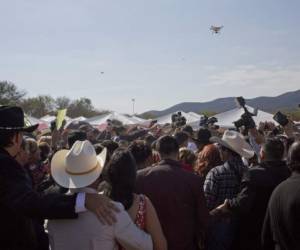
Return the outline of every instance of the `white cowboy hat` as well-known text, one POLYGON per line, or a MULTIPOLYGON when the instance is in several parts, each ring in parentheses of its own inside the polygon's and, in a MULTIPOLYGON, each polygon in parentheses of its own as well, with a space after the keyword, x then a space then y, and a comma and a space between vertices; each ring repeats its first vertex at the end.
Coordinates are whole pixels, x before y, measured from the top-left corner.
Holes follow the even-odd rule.
POLYGON ((91 184, 99 178, 106 160, 107 149, 105 147, 99 155, 97 155, 93 146, 90 142, 86 140, 87 141, 76 141, 70 150, 61 150, 55 153, 52 159, 51 164, 51 174, 54 179, 60 186, 68 188, 78 188, 85 187, 91 184))
POLYGON ((226 130, 223 135, 222 139, 218 137, 211 137, 209 141, 220 144, 225 147, 232 150, 237 153, 242 157, 249 159, 253 157, 255 153, 251 146, 247 143, 243 135, 235 131, 227 130, 226 130))

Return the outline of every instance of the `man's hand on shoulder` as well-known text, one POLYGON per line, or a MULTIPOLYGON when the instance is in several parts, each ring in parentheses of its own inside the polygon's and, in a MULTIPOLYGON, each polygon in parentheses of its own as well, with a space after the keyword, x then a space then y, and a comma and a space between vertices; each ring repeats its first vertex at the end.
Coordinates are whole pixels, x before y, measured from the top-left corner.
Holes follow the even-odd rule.
POLYGON ((85 203, 85 207, 90 211, 96 214, 100 221, 104 224, 112 225, 116 222, 116 218, 115 213, 120 211, 119 210, 115 205, 114 205, 110 199, 105 196, 101 194, 98 194, 86 193, 85 203))

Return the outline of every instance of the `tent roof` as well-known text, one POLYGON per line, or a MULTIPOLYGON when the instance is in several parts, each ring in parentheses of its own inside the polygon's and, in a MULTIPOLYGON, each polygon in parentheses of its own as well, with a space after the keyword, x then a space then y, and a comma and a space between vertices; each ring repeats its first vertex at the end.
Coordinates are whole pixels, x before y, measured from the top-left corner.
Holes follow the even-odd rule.
POLYGON ((47 115, 42 117, 39 119, 45 122, 50 123, 57 118, 55 117, 57 116, 47 115))
POLYGON ((203 116, 194 112, 189 112, 188 114, 195 117, 196 118, 200 120, 200 118, 203 116))
POLYGON ((78 116, 80 117, 72 118, 71 117, 70 121, 83 121, 87 120, 87 118, 83 116, 78 116))
POLYGON ((193 122, 199 122, 201 115, 195 114, 197 113, 191 112, 187 113, 182 111, 177 111, 157 118, 158 123, 161 124, 172 123, 172 119, 171 118, 173 113, 181 112, 182 116, 184 116, 186 118, 187 122, 187 124, 189 124, 193 122))
MULTIPOLYGON (((236 121, 242 117, 240 116, 244 113, 244 109, 242 108, 236 108, 231 110, 215 115, 214 118, 215 116, 218 120, 217 126, 218 124, 220 127, 229 128, 234 127, 234 126, 233 122, 236 121)), ((277 124, 273 119, 273 115, 269 113, 259 110, 258 111, 257 116, 254 116, 253 118, 257 125, 261 122, 267 122, 265 121, 271 122, 275 122, 273 123, 277 124)), ((248 110, 251 112, 255 111, 253 110, 255 109, 247 105, 248 110)))
POLYGON ((135 121, 142 123, 148 121, 146 120, 136 116, 132 116, 131 118, 134 122, 135 121))
POLYGON ((40 119, 30 116, 26 116, 26 117, 30 123, 30 124, 35 125, 35 124, 39 124, 38 129, 39 130, 43 130, 49 128, 49 127, 48 123, 40 119))
POLYGON ((70 124, 81 124, 81 122, 83 122, 87 120, 88 119, 82 116, 80 116, 78 117, 69 119, 66 123, 65 128, 66 126, 66 128, 70 126, 70 124))
MULTIPOLYGON (((56 116, 51 115, 47 115, 42 117, 39 119, 45 122, 50 123, 56 119, 56 116)), ((71 121, 71 118, 67 116, 65 116, 65 120, 68 122, 70 119, 71 121)))
POLYGON ((102 124, 106 123, 107 119, 113 120, 117 120, 121 122, 125 125, 129 125, 136 124, 143 122, 144 122, 144 120, 140 118, 136 117, 129 117, 125 115, 115 112, 110 112, 112 113, 105 114, 98 116, 93 117, 86 120, 86 122, 90 123, 91 125, 98 126, 102 124))

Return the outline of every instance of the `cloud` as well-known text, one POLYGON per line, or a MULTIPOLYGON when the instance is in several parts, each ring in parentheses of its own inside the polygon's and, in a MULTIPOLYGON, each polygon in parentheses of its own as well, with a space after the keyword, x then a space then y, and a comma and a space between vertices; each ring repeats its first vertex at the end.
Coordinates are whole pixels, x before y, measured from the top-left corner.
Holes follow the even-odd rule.
POLYGON ((272 92, 284 92, 290 90, 295 90, 300 88, 300 65, 280 66, 267 66, 245 65, 237 66, 231 69, 227 69, 220 71, 215 71, 213 75, 211 73, 208 78, 208 83, 211 87, 211 85, 221 87, 234 87, 240 89, 245 87, 249 88, 249 92, 253 93, 264 90, 272 92))

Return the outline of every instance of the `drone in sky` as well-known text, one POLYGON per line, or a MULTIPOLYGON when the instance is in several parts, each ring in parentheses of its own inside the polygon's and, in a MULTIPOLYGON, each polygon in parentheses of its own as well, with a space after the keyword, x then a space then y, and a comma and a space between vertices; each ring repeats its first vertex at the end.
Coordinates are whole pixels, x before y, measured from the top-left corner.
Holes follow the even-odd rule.
POLYGON ((210 28, 210 30, 211 30, 213 34, 219 34, 221 30, 224 26, 213 26, 213 24, 210 28))

